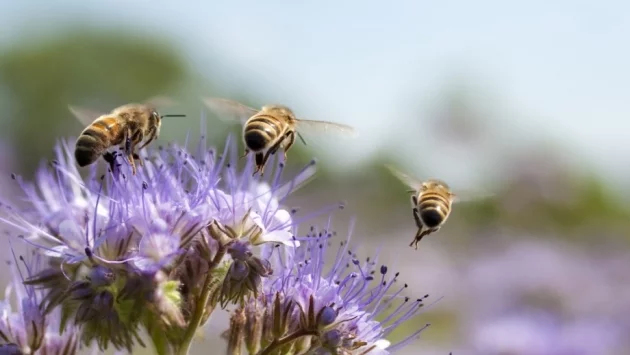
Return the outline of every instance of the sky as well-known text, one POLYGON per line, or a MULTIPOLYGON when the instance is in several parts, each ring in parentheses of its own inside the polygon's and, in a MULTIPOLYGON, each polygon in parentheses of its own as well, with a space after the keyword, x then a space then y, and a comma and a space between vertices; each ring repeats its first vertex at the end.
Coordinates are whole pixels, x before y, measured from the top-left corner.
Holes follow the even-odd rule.
POLYGON ((347 165, 348 158, 359 162, 382 147, 398 150, 401 161, 409 162, 411 170, 432 164, 442 174, 456 180, 462 169, 483 171, 487 162, 472 160, 465 155, 451 158, 437 155, 429 148, 439 146, 439 142, 422 132, 422 119, 431 113, 450 81, 463 78, 494 114, 494 132, 508 145, 535 143, 550 138, 567 148, 565 158, 600 169, 605 177, 619 183, 629 176, 630 148, 626 137, 630 127, 630 108, 626 103, 630 93, 630 54, 626 35, 630 33, 630 3, 621 1, 515 1, 483 0, 474 2, 460 1, 300 1, 233 1, 229 2, 159 1, 129 1, 117 0, 87 3, 79 0, 25 2, 0 0, 0 42, 9 42, 26 35, 36 35, 74 19, 98 26, 134 26, 166 36, 176 41, 199 74, 222 78, 227 89, 244 85, 261 100, 286 104, 307 118, 342 122, 357 127, 360 136, 350 144, 339 142, 328 152, 331 163, 347 165), (412 119, 419 123, 411 127, 402 124, 412 119))

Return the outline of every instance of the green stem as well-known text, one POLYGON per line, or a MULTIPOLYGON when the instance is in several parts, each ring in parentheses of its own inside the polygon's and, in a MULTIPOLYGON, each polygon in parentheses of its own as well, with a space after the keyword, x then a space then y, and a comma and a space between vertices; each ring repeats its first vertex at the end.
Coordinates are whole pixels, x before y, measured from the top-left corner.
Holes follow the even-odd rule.
POLYGON ((210 297, 211 293, 210 285, 212 281, 212 272, 219 264, 225 255, 226 253, 226 248, 220 247, 213 259, 209 264, 207 275, 205 279, 201 295, 195 307, 195 311, 181 342, 176 352, 177 355, 188 355, 192 342, 206 310, 208 310, 206 306, 210 297))
POLYGON ((267 347, 259 352, 258 355, 269 355, 283 346, 304 336, 309 336, 318 335, 317 331, 300 330, 295 332, 284 337, 278 339, 274 339, 267 347))

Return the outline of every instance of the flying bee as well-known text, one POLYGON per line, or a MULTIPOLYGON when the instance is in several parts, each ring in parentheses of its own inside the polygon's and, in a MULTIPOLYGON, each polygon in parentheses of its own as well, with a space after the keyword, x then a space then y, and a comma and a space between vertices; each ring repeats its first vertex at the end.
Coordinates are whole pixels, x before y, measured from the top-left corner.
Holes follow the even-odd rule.
POLYGON ((462 195, 454 193, 446 182, 438 179, 429 179, 422 181, 404 173, 394 167, 387 165, 388 170, 397 178, 406 185, 412 189, 407 191, 411 194, 412 212, 418 231, 409 246, 414 246, 417 250, 417 245, 423 237, 432 233, 438 232, 447 220, 450 215, 453 203, 481 199, 483 195, 468 193, 462 195))
POLYGON ((156 110, 153 104, 141 104, 131 103, 116 108, 108 114, 102 114, 76 107, 68 106, 74 116, 87 126, 78 137, 75 147, 75 158, 79 166, 83 167, 92 164, 101 156, 112 166, 115 156, 111 156, 107 149, 116 146, 120 146, 132 169, 134 176, 136 172, 135 160, 142 167, 142 163, 136 151, 145 147, 159 136, 162 117, 185 117, 185 115, 160 115, 156 110))
POLYGON ((286 106, 278 105, 267 105, 258 110, 232 100, 217 98, 207 98, 203 102, 211 109, 223 117, 228 116, 230 121, 237 121, 243 124, 243 140, 246 147, 245 152, 240 158, 246 157, 251 152, 255 154, 256 167, 254 174, 260 171, 261 177, 268 158, 282 148, 284 153, 284 159, 287 160, 287 153, 295 141, 296 136, 306 145, 305 141, 299 132, 306 131, 335 131, 349 136, 355 134, 354 129, 349 126, 332 122, 308 120, 297 118, 293 111, 286 106))

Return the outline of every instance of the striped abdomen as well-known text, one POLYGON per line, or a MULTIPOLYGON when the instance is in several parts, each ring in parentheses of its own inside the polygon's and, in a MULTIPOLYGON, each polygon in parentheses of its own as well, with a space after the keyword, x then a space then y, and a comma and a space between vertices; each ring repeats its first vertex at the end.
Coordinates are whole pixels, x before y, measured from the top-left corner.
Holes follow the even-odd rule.
POLYGON ((118 119, 113 116, 107 116, 97 119, 83 131, 77 140, 75 148, 75 158, 79 166, 82 167, 94 163, 109 147, 122 143, 122 133, 121 126, 118 119))
POLYGON ((426 227, 433 228, 440 226, 447 218, 450 212, 450 198, 447 196, 439 192, 429 190, 420 194, 418 201, 418 207, 422 221, 426 227))
POLYGON ((278 139, 282 137, 287 128, 287 124, 271 115, 263 113, 261 113, 249 119, 244 128, 244 142, 248 149, 254 152, 258 152, 273 145, 278 139))

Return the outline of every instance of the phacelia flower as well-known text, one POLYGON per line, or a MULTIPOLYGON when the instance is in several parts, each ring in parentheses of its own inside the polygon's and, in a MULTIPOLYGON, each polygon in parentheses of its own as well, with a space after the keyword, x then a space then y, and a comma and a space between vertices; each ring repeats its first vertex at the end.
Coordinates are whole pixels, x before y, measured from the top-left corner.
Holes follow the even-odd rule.
POLYGON ((461 332, 460 342, 463 349, 475 350, 474 354, 501 354, 508 353, 518 355, 559 354, 617 354, 628 353, 630 346, 627 334, 630 329, 627 315, 630 309, 627 297, 610 297, 612 284, 616 295, 627 295, 630 289, 626 270, 630 267, 627 256, 622 252, 594 254, 586 252, 566 243, 549 239, 544 241, 525 241, 513 242, 497 251, 483 252, 466 262, 464 277, 460 282, 468 291, 464 297, 469 303, 458 301, 461 332))
POLYGON ((231 327, 228 341, 232 349, 237 342, 247 349, 250 354, 273 354, 280 350, 282 354, 389 354, 415 339, 426 326, 413 332, 405 339, 395 344, 389 342, 386 337, 396 328, 418 314, 421 310, 427 295, 417 299, 411 299, 402 295, 407 286, 398 282, 399 273, 391 273, 387 266, 378 264, 377 257, 359 260, 348 244, 349 238, 337 243, 334 262, 326 267, 325 261, 336 234, 326 230, 318 231, 314 228, 303 237, 297 238, 301 243, 300 247, 283 249, 265 245, 262 256, 270 261, 273 274, 262 280, 262 294, 234 312, 243 315, 243 326, 239 328, 231 327), (241 330, 241 336, 233 332, 241 330))
POLYGON ((142 328, 148 331, 154 342, 168 352, 167 347, 187 347, 195 329, 207 320, 216 301, 244 300, 251 294, 256 295, 262 279, 273 273, 268 262, 255 256, 249 249, 266 243, 299 245, 293 238, 294 222, 292 213, 280 207, 280 203, 294 190, 309 180, 314 175, 314 161, 287 181, 283 181, 284 166, 280 163, 268 182, 253 177, 253 163, 250 158, 241 170, 237 169, 239 154, 234 140, 230 138, 222 154, 206 148, 203 137, 194 154, 176 145, 140 151, 141 166, 133 176, 127 162, 118 154, 108 154, 109 171, 99 173, 100 162, 91 166, 86 178, 82 177, 74 162, 72 140, 58 143, 55 161, 40 168, 33 183, 26 182, 19 176, 11 175, 24 192, 28 206, 21 208, 2 204, 8 215, 0 220, 22 239, 46 257, 46 266, 27 279, 25 284, 42 290, 43 294, 37 305, 45 315, 60 309, 63 317, 81 329, 81 342, 86 345, 96 342, 103 351, 110 343, 116 348, 131 351, 134 344, 143 344, 139 334, 142 328), (231 233, 218 237, 213 225, 231 233))
POLYGON ((23 284, 23 277, 27 277, 39 267, 39 258, 33 258, 31 263, 21 256, 13 261, 7 263, 12 275, 12 281, 6 289, 4 298, 0 303, 0 354, 65 354, 69 355, 78 353, 79 347, 78 337, 75 328, 69 324, 62 325, 60 309, 46 315, 39 305, 44 293, 32 287, 23 284), (17 310, 13 310, 11 306, 12 297, 17 306, 17 310))
POLYGON ((498 355, 503 354, 526 355, 565 354, 585 355, 592 354, 610 355, 622 353, 628 349, 624 342, 623 330, 607 319, 595 319, 570 320, 552 312, 528 308, 522 308, 492 319, 487 319, 476 321, 470 335, 472 339, 470 350, 474 350, 476 354, 498 355))

